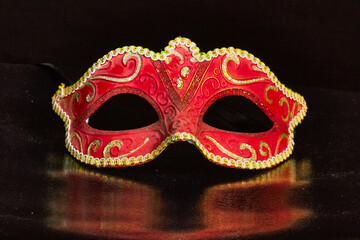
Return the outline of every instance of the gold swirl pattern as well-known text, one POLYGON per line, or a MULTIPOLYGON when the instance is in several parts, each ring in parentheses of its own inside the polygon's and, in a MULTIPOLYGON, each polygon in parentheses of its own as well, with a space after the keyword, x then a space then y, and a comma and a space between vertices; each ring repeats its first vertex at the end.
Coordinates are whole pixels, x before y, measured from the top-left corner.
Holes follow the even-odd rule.
POLYGON ((270 104, 272 104, 273 100, 269 99, 268 96, 268 91, 271 90, 275 90, 273 91, 278 92, 278 88, 277 87, 272 85, 268 85, 265 90, 265 97, 266 101, 270 104))
POLYGON ((177 79, 177 86, 176 84, 177 89, 181 89, 183 86, 183 81, 181 77, 180 77, 178 78, 177 79))
MULTIPOLYGON (((103 151, 103 154, 104 158, 111 158, 110 153, 111 149, 114 147, 118 147, 118 148, 120 151, 123 145, 121 141, 119 140, 114 140, 107 144, 103 151)), ((142 144, 136 148, 125 154, 123 154, 116 157, 120 158, 125 157, 137 151, 145 145, 149 140, 149 138, 146 138, 142 144)))
MULTIPOLYGON (((180 62, 178 63, 183 64, 184 62, 184 56, 180 53, 174 50, 172 50, 171 53, 180 58, 180 62)), ((166 64, 169 64, 172 60, 172 58, 170 57, 166 57, 165 60, 166 64)))
POLYGON ((77 102, 80 102, 80 94, 77 92, 75 92, 72 96, 70 100, 70 112, 72 116, 73 117, 74 117, 73 108, 73 102, 75 98, 77 102))
POLYGON ((124 83, 125 82, 129 82, 133 80, 139 73, 142 65, 142 60, 140 55, 129 52, 127 52, 124 56, 122 60, 125 67, 127 64, 127 63, 131 57, 135 57, 138 61, 138 63, 135 72, 131 76, 124 78, 120 78, 104 76, 92 76, 87 79, 101 79, 118 82, 124 83))
POLYGON ((233 83, 239 85, 243 85, 250 84, 256 82, 263 81, 267 79, 266 77, 260 77, 251 79, 247 78, 235 78, 230 75, 227 68, 227 65, 229 61, 234 61, 238 66, 240 63, 240 62, 239 58, 235 55, 231 54, 227 54, 226 57, 223 62, 222 67, 222 71, 226 78, 232 82, 233 83))
POLYGON ((172 58, 170 57, 166 57, 165 62, 167 64, 169 64, 171 62, 172 58))
POLYGON ((213 71, 213 72, 216 76, 220 74, 220 69, 219 68, 215 68, 213 71))
POLYGON ((260 155, 265 157, 266 156, 268 155, 268 158, 271 158, 272 157, 271 150, 269 146, 266 142, 262 141, 261 141, 259 145, 259 149, 260 155), (265 148, 267 149, 267 152, 262 149, 265 148))
POLYGON ((106 145, 106 146, 103 151, 103 156, 106 158, 110 158, 111 156, 110 157, 110 152, 113 147, 118 147, 118 148, 120 151, 123 145, 121 141, 117 140, 114 140, 112 141, 106 145))
POLYGON ((74 137, 76 137, 79 143, 80 147, 81 153, 83 153, 83 149, 82 140, 79 134, 75 132, 72 132, 70 135, 70 143, 74 137))
POLYGON ((278 154, 278 150, 281 140, 285 138, 285 140, 286 138, 288 142, 289 140, 289 138, 287 134, 283 133, 279 138, 277 142, 275 153, 276 156, 278 154))
POLYGON ((87 155, 91 155, 90 153, 92 149, 95 153, 101 144, 101 140, 96 140, 92 141, 89 145, 87 149, 87 155))
POLYGON ((92 89, 93 93, 92 95, 88 94, 86 97, 86 101, 89 102, 91 102, 95 97, 96 90, 95 85, 91 82, 85 82, 84 86, 85 85, 89 85, 92 89))
POLYGON ((285 122, 287 122, 289 118, 290 112, 290 108, 289 103, 286 97, 282 97, 279 102, 279 104, 282 108, 283 104, 284 103, 285 103, 287 107, 287 113, 285 117, 283 116, 282 115, 282 120, 285 122))
POLYGON ((234 153, 230 151, 225 148, 213 138, 209 136, 205 136, 206 139, 208 139, 216 145, 219 149, 221 151, 231 157, 237 160, 248 161, 256 161, 257 159, 257 155, 255 149, 252 148, 249 144, 243 143, 240 144, 239 149, 242 150, 248 149, 251 153, 251 157, 250 158, 246 158, 239 156, 234 153))
POLYGON ((173 54, 178 57, 180 58, 180 62, 178 63, 183 64, 184 62, 184 56, 178 52, 176 51, 174 51, 173 54))
POLYGON ((294 102, 291 113, 290 114, 290 118, 293 119, 296 107, 297 107, 297 109, 299 112, 301 108, 300 104, 299 104, 296 102, 294 102))
POLYGON ((259 72, 263 72, 260 68, 255 65, 253 65, 252 68, 253 70, 259 72))
POLYGON ((190 72, 190 68, 186 66, 182 68, 181 71, 181 76, 185 78, 187 78, 190 72))

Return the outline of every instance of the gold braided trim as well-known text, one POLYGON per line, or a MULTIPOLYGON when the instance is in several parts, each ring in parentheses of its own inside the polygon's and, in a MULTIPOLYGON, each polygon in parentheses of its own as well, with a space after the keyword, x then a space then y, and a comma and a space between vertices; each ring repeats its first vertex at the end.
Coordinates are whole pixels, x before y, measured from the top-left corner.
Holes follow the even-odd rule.
POLYGON ((75 158, 84 163, 99 167, 108 166, 110 167, 135 165, 144 163, 157 157, 171 142, 175 142, 181 140, 189 140, 193 141, 199 150, 203 153, 206 158, 215 163, 221 165, 225 165, 229 167, 249 169, 259 169, 268 168, 278 164, 288 158, 292 152, 294 145, 294 136, 293 132, 295 127, 303 120, 306 115, 307 110, 307 106, 303 96, 285 87, 270 70, 265 64, 248 52, 240 49, 236 49, 232 47, 212 50, 206 53, 202 53, 195 43, 186 38, 179 37, 174 40, 170 41, 168 46, 160 53, 156 53, 146 48, 140 47, 128 46, 111 51, 96 62, 88 70, 75 84, 64 88, 62 83, 52 98, 52 103, 54 111, 62 118, 65 123, 66 136, 65 143, 69 151, 75 158), (262 72, 266 73, 268 77, 276 86, 283 93, 291 99, 300 103, 303 107, 291 121, 288 128, 289 138, 288 145, 286 149, 280 153, 264 161, 246 161, 223 158, 208 151, 204 147, 193 134, 185 133, 176 133, 168 137, 154 150, 150 153, 136 157, 125 157, 120 159, 116 158, 100 159, 81 153, 71 145, 69 129, 70 129, 70 118, 60 107, 58 101, 59 99, 67 96, 82 87, 96 70, 102 67, 105 62, 120 54, 127 53, 133 53, 149 57, 153 60, 165 60, 172 52, 177 45, 183 46, 187 46, 192 53, 193 58, 191 60, 194 62, 210 61, 211 59, 220 55, 231 54, 245 58, 253 62, 262 72))

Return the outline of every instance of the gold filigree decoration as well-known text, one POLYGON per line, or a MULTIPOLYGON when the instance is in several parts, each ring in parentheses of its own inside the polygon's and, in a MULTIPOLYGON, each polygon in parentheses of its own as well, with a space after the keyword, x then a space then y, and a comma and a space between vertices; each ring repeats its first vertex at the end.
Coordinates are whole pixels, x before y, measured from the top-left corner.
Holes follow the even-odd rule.
POLYGON ((70 143, 74 137, 76 137, 79 143, 80 147, 81 153, 83 153, 83 149, 82 140, 79 134, 75 132, 72 132, 70 135, 70 143))
MULTIPOLYGON (((180 53, 174 50, 172 50, 171 53, 180 58, 180 62, 178 63, 183 64, 184 62, 184 56, 180 53)), ((168 57, 165 58, 166 65, 167 64, 169 64, 172 60, 172 58, 168 56, 168 57)))
POLYGON ((220 82, 218 78, 214 77, 210 77, 206 78, 202 83, 201 86, 201 93, 203 96, 209 96, 209 91, 210 90, 206 89, 208 94, 206 95, 204 95, 203 89, 204 87, 204 85, 207 81, 212 79, 216 81, 218 86, 215 86, 214 82, 211 83, 211 85, 215 90, 220 88, 220 82))
POLYGON ((265 98, 268 103, 272 104, 273 100, 269 99, 268 96, 268 91, 271 90, 275 90, 273 91, 278 92, 278 88, 277 87, 272 85, 268 85, 265 90, 265 98))
POLYGON ((186 66, 182 68, 181 71, 181 76, 185 78, 187 78, 188 74, 189 76, 190 71, 189 67, 186 66))
POLYGON ((88 94, 86 97, 86 101, 89 102, 91 102, 95 97, 96 90, 95 85, 91 82, 85 82, 84 85, 89 85, 92 89, 93 93, 92 95, 88 94))
POLYGON ((175 86, 179 89, 181 89, 183 86, 183 81, 181 77, 180 76, 177 80, 177 85, 175 86))
POLYGON ((301 105, 299 103, 295 102, 294 102, 291 113, 290 114, 290 118, 293 119, 296 107, 297 105, 297 110, 300 111, 301 107, 301 105))
POLYGON ((121 78, 104 76, 100 75, 101 76, 92 76, 87 79, 101 79, 118 82, 124 83, 125 82, 129 82, 133 80, 139 73, 142 65, 142 60, 140 55, 129 52, 125 54, 122 60, 122 61, 125 67, 127 64, 127 63, 131 57, 135 57, 138 61, 138 63, 135 72, 130 76, 125 78, 121 78))
POLYGON ((239 85, 244 85, 253 83, 266 80, 267 79, 266 77, 250 78, 235 78, 229 74, 227 67, 229 61, 234 61, 238 66, 240 63, 240 62, 239 58, 235 55, 231 54, 227 54, 222 64, 222 71, 226 78, 232 82, 233 83, 239 85))
POLYGON ((239 156, 232 152, 228 150, 219 143, 213 138, 209 136, 205 136, 206 139, 208 139, 216 145, 219 149, 221 151, 231 157, 237 160, 248 161, 256 161, 257 159, 257 155, 255 149, 252 148, 249 144, 243 143, 240 144, 239 149, 242 150, 248 149, 250 151, 251 155, 251 157, 250 158, 246 158, 239 156))
POLYGON ((180 62, 178 63, 183 64, 184 62, 184 56, 178 52, 174 50, 173 54, 176 56, 180 58, 180 62))
POLYGON ((172 58, 170 57, 166 57, 165 62, 167 64, 169 64, 171 62, 172 58))
POLYGON ((241 143, 239 147, 241 151, 242 150, 248 149, 250 151, 251 155, 251 157, 250 158, 246 158, 250 161, 256 161, 257 159, 257 155, 255 149, 253 149, 251 145, 245 143, 241 143))
POLYGON ((90 153, 92 149, 95 153, 101 144, 101 140, 96 140, 92 141, 89 145, 87 149, 87 155, 91 155, 90 153))
POLYGON ((110 158, 111 156, 110 157, 110 152, 113 147, 118 147, 118 148, 120 151, 123 145, 121 141, 117 140, 114 140, 112 141, 106 145, 106 146, 103 151, 103 156, 106 158, 110 158))
POLYGON ((60 90, 64 89, 65 88, 65 84, 63 83, 61 83, 58 88, 60 90))
POLYGON ((272 157, 271 150, 269 146, 266 142, 262 141, 261 141, 259 145, 259 149, 260 155, 265 157, 266 156, 268 155, 268 158, 271 158, 272 157), (265 148, 267 149, 267 152, 262 149, 265 148))
POLYGON ((282 108, 283 104, 284 103, 285 103, 287 107, 287 113, 285 117, 283 116, 281 117, 284 122, 287 122, 289 118, 290 112, 290 108, 289 103, 286 97, 282 97, 279 102, 279 104, 282 108))
POLYGON ((253 65, 252 68, 253 70, 259 72, 263 72, 262 69, 261 69, 255 65, 253 65))
POLYGON ((73 108, 73 102, 75 98, 77 102, 80 102, 80 94, 77 92, 75 92, 72 96, 70 100, 70 112, 72 116, 73 117, 74 117, 73 108))
POLYGON ((287 134, 283 133, 279 138, 277 142, 275 153, 276 156, 278 154, 278 150, 281 140, 285 138, 285 140, 286 138, 288 142, 289 140, 289 138, 287 134))
MULTIPOLYGON (((117 147, 120 151, 123 145, 121 141, 119 140, 114 140, 107 144, 103 151, 103 156, 106 158, 111 158, 110 153, 110 152, 113 147, 117 147)), ((142 144, 136 148, 125 154, 123 154, 116 157, 120 158, 125 157, 137 151, 145 145, 149 140, 149 138, 146 138, 142 144)))

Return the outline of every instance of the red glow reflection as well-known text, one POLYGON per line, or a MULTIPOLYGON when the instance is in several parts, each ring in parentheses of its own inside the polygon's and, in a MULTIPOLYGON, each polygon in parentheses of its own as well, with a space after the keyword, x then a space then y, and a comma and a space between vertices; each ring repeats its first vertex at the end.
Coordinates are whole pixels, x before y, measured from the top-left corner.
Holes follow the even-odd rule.
POLYGON ((164 223, 177 220, 175 215, 173 220, 166 212, 171 202, 164 198, 160 190, 151 186, 113 177, 109 177, 96 172, 88 172, 70 158, 65 160, 64 171, 49 173, 58 184, 50 188, 48 192, 48 205, 49 215, 47 221, 48 226, 56 229, 89 235, 137 239, 212 239, 263 234, 293 227, 301 220, 307 218, 312 214, 311 210, 303 207, 296 207, 291 204, 296 197, 293 190, 309 184, 310 161, 302 161, 297 163, 292 159, 278 167, 246 181, 212 186, 206 189, 203 193, 199 193, 200 198, 195 205, 194 215, 198 216, 198 227, 188 230, 164 229, 164 223))

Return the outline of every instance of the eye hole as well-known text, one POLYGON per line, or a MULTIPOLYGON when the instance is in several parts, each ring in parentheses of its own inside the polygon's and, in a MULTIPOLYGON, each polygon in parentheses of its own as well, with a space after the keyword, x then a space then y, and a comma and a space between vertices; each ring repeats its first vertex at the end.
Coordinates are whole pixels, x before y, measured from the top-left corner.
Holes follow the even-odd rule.
POLYGON ((148 101, 143 98, 133 94, 129 94, 125 93, 125 94, 116 95, 112 97, 99 107, 96 112, 92 114, 89 118, 88 125, 96 129, 116 131, 134 129, 144 127, 149 125, 158 121, 158 116, 156 112, 152 106, 148 101))
POLYGON ((237 95, 233 95, 222 98, 218 100, 210 106, 204 115, 203 122, 213 127, 229 131, 251 133, 264 132, 269 130, 273 127, 273 123, 263 111, 254 103, 250 100, 242 96, 237 95))

